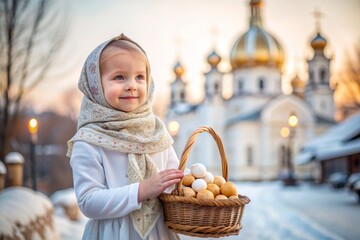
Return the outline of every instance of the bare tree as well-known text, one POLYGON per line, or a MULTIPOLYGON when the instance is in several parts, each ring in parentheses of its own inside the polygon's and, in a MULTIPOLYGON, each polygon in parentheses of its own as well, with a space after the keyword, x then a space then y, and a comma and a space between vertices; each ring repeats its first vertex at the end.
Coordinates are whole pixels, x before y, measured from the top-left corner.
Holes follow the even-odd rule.
POLYGON ((36 87, 40 82, 44 80, 53 62, 60 47, 64 40, 66 28, 66 20, 59 15, 64 13, 54 4, 58 2, 51 0, 0 0, 0 102, 0 158, 3 162, 4 156, 9 149, 9 141, 12 136, 12 129, 13 123, 15 123, 21 109, 23 96, 36 87))
POLYGON ((338 117, 339 115, 339 120, 343 120, 355 113, 360 111, 360 43, 355 47, 352 58, 349 54, 346 60, 345 69, 344 73, 342 74, 340 78, 337 82, 336 91, 340 91, 338 92, 341 93, 341 97, 337 107, 338 117))

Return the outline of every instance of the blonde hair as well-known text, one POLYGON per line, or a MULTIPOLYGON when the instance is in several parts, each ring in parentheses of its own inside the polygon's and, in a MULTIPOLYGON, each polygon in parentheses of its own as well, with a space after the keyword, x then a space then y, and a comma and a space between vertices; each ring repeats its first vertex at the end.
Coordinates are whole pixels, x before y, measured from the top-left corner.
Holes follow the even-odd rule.
POLYGON ((143 56, 146 61, 146 81, 149 89, 150 77, 150 67, 148 59, 143 49, 137 45, 127 40, 115 40, 111 42, 103 49, 103 50, 101 54, 99 62, 100 64, 100 74, 103 67, 103 64, 106 60, 108 58, 104 57, 111 49, 116 48, 138 53, 143 56))

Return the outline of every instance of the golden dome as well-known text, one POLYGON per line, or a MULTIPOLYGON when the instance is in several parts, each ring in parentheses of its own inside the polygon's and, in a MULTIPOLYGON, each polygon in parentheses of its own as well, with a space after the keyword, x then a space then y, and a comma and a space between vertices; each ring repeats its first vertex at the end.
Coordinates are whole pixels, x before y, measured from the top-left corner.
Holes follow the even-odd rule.
POLYGON ((277 39, 267 32, 262 28, 261 11, 262 0, 252 0, 250 3, 251 11, 250 26, 248 31, 238 38, 233 47, 230 54, 230 60, 233 71, 240 68, 254 66, 258 65, 275 66, 280 69, 284 61, 284 57, 283 50, 280 44, 277 39))
POLYGON ((327 43, 326 39, 318 32, 314 39, 311 41, 311 45, 314 50, 323 50, 325 47, 327 43))
POLYGON ((297 75, 292 79, 291 83, 291 87, 292 85, 293 90, 298 89, 303 89, 305 86, 306 85, 304 81, 300 79, 301 78, 297 75))
POLYGON ((216 50, 212 51, 207 58, 208 63, 212 66, 210 67, 216 67, 219 63, 221 61, 221 57, 214 51, 216 50))
POLYGON ((177 77, 181 77, 185 71, 184 67, 181 65, 179 61, 175 64, 175 65, 173 69, 175 74, 176 74, 177 77))

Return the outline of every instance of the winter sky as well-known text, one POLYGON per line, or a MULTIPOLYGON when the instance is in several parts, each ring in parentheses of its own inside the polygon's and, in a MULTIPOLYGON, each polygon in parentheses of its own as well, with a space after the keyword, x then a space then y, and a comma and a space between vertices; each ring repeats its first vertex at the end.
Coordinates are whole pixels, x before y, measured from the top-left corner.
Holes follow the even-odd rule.
MULTIPOLYGON (((90 0, 65 1, 69 20, 69 28, 67 38, 57 63, 57 69, 51 80, 44 81, 37 90, 32 93, 31 98, 37 111, 41 111, 49 108, 66 113, 67 103, 63 103, 63 93, 77 87, 77 83, 82 66, 88 54, 100 43, 123 32, 139 43, 148 54, 156 87, 156 93, 155 102, 157 107, 164 109, 164 102, 168 101, 170 82, 174 80, 173 66, 179 59, 185 68, 184 80, 188 83, 188 90, 191 102, 197 102, 202 98, 203 94, 201 87, 204 80, 204 72, 209 69, 205 59, 214 48, 222 57, 221 70, 229 72, 230 66, 228 60, 231 49, 237 38, 248 30, 250 12, 249 4, 250 0, 155 0, 108 0, 104 1, 90 0)), ((333 58, 332 67, 333 80, 341 76, 347 55, 351 55, 360 39, 360 0, 264 0, 262 15, 264 28, 279 40, 283 47, 285 54, 285 63, 283 67, 284 91, 288 90, 286 83, 298 73, 302 79, 307 80, 306 69, 306 60, 312 56, 310 42, 316 32, 314 12, 316 8, 323 14, 320 20, 321 26, 321 32, 328 42, 326 53, 333 58)))

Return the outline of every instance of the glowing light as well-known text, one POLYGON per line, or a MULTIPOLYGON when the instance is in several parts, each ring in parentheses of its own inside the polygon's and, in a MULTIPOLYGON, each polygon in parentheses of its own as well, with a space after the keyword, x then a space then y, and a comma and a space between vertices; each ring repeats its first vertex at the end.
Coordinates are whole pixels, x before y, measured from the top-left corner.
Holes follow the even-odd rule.
POLYGON ((292 127, 296 127, 298 123, 298 119, 296 115, 293 113, 292 113, 289 118, 288 121, 289 126, 292 127))
POLYGON ((285 138, 289 137, 290 133, 290 131, 288 127, 283 127, 280 132, 281 136, 285 138))
POLYGON ((176 121, 171 121, 168 125, 168 127, 169 131, 172 136, 176 136, 178 133, 180 126, 178 122, 176 121))
POLYGON ((35 118, 31 118, 28 123, 28 129, 31 134, 36 134, 38 130, 38 122, 35 118))

